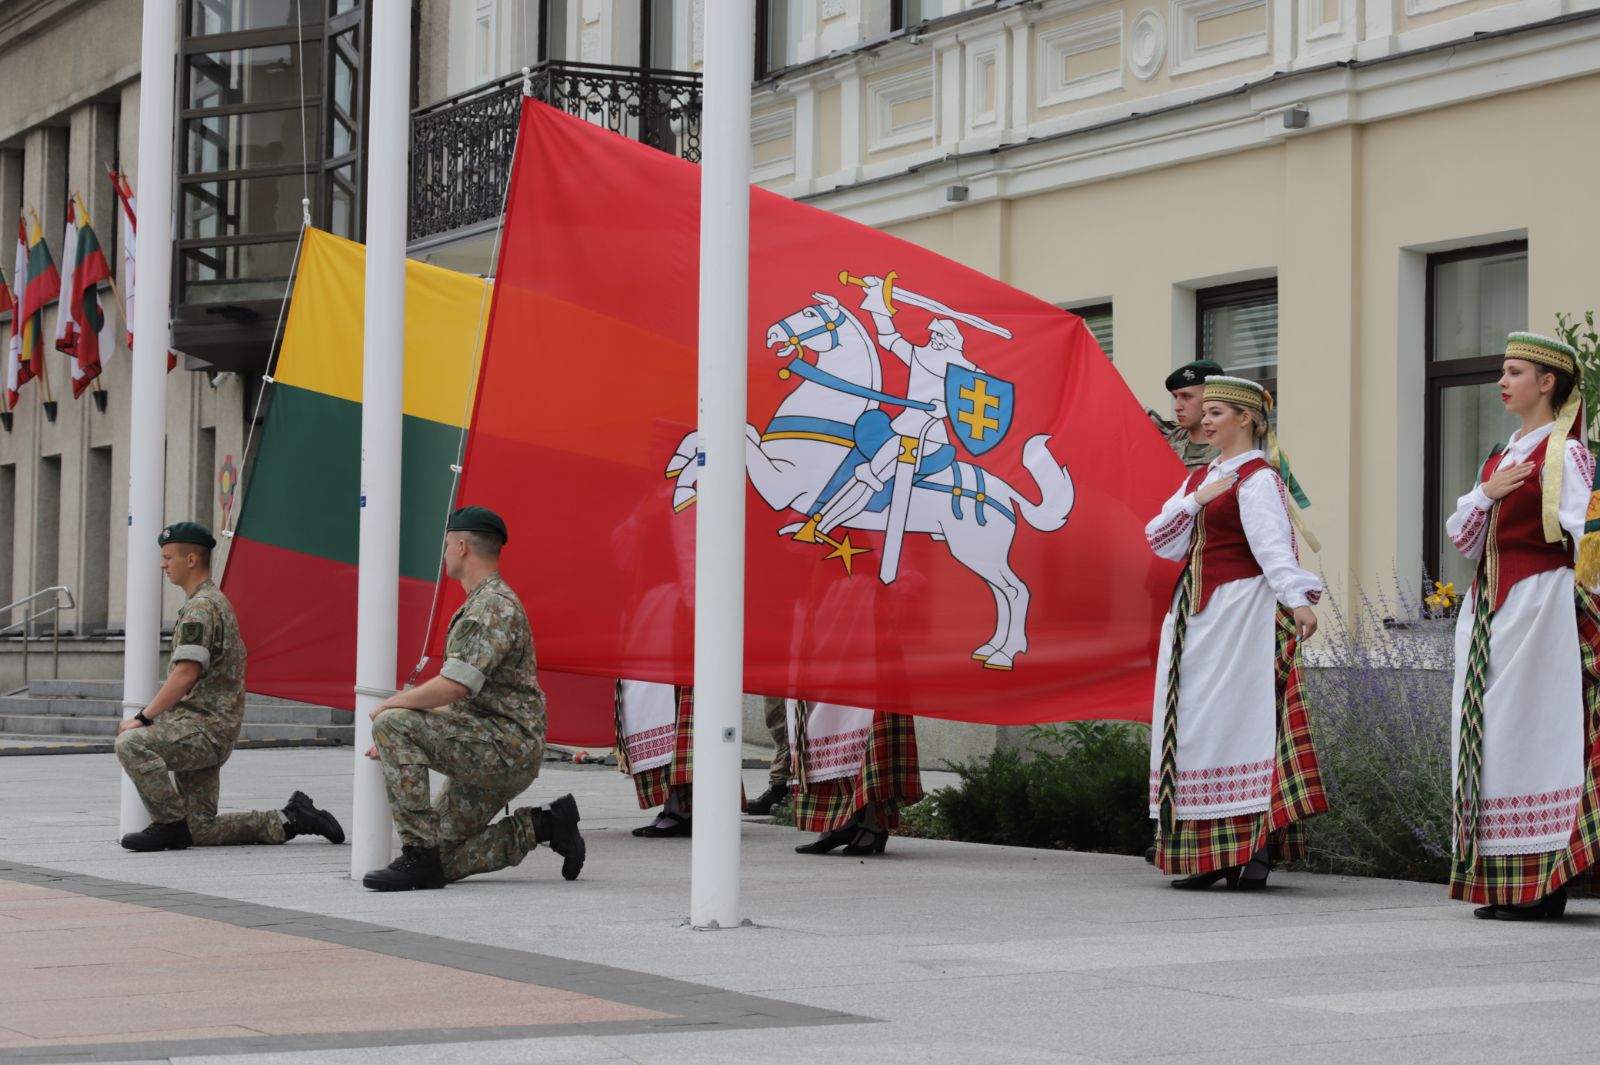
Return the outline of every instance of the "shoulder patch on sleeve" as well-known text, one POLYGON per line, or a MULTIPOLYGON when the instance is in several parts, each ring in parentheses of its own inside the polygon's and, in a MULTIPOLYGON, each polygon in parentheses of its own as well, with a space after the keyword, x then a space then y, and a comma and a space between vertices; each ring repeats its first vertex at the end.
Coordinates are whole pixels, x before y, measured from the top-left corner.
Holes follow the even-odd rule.
POLYGON ((174 643, 180 645, 200 645, 206 632, 202 623, 193 621, 185 621, 180 625, 174 643))

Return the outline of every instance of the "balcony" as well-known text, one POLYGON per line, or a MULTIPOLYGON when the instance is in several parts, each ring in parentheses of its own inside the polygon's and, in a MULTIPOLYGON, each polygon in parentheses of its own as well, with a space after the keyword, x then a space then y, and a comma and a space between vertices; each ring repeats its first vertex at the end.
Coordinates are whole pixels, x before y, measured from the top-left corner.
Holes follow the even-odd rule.
MULTIPOLYGON (((518 73, 414 111, 411 125, 409 239, 410 243, 475 228, 500 216, 516 139, 523 76, 518 73)), ((551 61, 533 67, 530 76, 532 97, 597 125, 694 162, 700 159, 701 76, 695 73, 551 61)))

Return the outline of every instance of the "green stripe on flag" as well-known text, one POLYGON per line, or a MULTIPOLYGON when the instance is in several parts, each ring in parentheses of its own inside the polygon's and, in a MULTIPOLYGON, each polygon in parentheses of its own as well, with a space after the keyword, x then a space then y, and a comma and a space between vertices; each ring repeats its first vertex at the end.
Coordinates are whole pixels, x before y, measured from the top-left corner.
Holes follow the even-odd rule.
MULTIPOLYGON (((262 451, 254 462, 237 531, 239 536, 329 560, 356 565, 359 552, 359 472, 361 408, 358 403, 281 383, 273 386, 262 451)), ((402 432, 402 517, 400 567, 402 576, 432 582, 437 576, 441 542, 453 480, 450 466, 456 459, 460 428, 418 418, 404 417, 402 432)))

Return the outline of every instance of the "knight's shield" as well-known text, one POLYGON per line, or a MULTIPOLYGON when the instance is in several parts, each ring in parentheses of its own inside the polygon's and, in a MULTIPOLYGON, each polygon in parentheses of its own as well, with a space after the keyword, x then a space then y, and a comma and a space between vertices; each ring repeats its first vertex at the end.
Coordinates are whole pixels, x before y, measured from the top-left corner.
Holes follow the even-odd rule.
POLYGON ((1005 436, 1011 427, 1014 409, 1014 384, 992 376, 952 365, 946 373, 946 403, 952 428, 960 442, 971 455, 981 455, 996 446, 1005 436))

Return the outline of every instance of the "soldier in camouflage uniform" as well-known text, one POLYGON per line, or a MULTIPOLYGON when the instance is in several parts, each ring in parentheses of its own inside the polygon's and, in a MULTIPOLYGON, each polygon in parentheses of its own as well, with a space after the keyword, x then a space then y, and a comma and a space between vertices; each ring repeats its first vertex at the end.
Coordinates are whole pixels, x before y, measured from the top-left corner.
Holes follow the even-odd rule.
POLYGON ((1147 415, 1180 460, 1191 471, 1206 466, 1219 455, 1217 449, 1198 436, 1201 418, 1201 401, 1205 378, 1223 374, 1223 368, 1212 360, 1197 360, 1175 370, 1166 378, 1165 387, 1173 398, 1175 420, 1168 421, 1153 410, 1147 409, 1147 415))
POLYGON ((153 822, 148 828, 123 836, 121 846, 136 851, 173 850, 195 845, 278 844, 300 835, 318 835, 338 844, 344 840, 343 830, 331 814, 317 809, 305 794, 296 790, 283 809, 217 815, 220 769, 230 756, 244 721, 246 652, 231 605, 209 577, 210 555, 216 541, 202 524, 179 521, 158 536, 164 573, 188 594, 175 622, 168 678, 149 704, 121 724, 115 746, 119 760, 134 784, 153 822))
POLYGON ((576 879, 587 855, 574 798, 566 794, 546 808, 521 807, 492 825, 494 815, 530 786, 541 768, 546 727, 545 699, 537 683, 531 628, 519 599, 499 574, 499 554, 507 538, 504 520, 485 507, 465 507, 455 511, 446 527, 445 575, 461 582, 468 598, 450 622, 441 674, 416 688, 395 694, 372 711, 374 748, 367 755, 381 761, 391 810, 403 844, 402 854, 390 866, 366 873, 364 886, 381 891, 439 888, 454 880, 515 865, 541 841, 563 857, 563 877, 576 879), (428 769, 449 778, 436 800, 430 801, 428 769))

